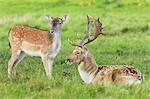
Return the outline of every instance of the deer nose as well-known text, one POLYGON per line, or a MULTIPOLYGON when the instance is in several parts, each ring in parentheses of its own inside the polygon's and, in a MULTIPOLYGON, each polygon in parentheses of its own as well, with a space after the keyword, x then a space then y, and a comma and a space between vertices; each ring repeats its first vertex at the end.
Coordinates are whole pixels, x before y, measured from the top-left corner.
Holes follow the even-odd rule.
POLYGON ((72 60, 71 59, 67 59, 67 62, 72 62, 72 60))
POLYGON ((65 62, 69 65, 73 64, 73 60, 71 59, 67 59, 67 62, 65 62))
POLYGON ((50 30, 50 33, 54 33, 54 30, 50 30))

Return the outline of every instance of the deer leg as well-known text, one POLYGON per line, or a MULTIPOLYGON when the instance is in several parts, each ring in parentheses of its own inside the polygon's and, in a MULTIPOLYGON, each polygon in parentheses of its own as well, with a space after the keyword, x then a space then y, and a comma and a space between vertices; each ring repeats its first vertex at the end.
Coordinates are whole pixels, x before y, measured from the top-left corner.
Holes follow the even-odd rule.
POLYGON ((8 78, 11 78, 11 76, 15 75, 16 72, 15 71, 17 64, 25 57, 25 53, 21 51, 17 52, 19 53, 13 53, 9 61, 8 66, 8 78))
POLYGON ((16 64, 13 70, 14 74, 15 73, 16 67, 18 64, 19 62, 20 64, 21 60, 23 60, 26 55, 22 50, 21 53, 18 55, 18 59, 16 60, 16 64))
POLYGON ((43 57, 42 58, 43 63, 45 70, 46 74, 50 80, 52 78, 52 74, 53 62, 53 58, 48 57, 50 56, 45 56, 43 57))

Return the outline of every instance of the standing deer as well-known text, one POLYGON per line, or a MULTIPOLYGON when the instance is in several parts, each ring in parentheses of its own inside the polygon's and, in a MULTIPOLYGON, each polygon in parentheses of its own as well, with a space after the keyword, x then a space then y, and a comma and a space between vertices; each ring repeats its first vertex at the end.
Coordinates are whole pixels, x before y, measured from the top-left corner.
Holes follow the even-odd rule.
POLYGON ((11 78, 15 73, 16 66, 26 55, 35 56, 40 56, 42 59, 43 64, 47 75, 49 79, 52 77, 52 67, 54 59, 58 53, 60 49, 61 45, 61 28, 63 23, 67 20, 68 16, 66 16, 66 15, 61 18, 56 17, 56 18, 51 17, 48 15, 46 15, 46 17, 51 23, 51 28, 50 32, 48 31, 35 28, 27 26, 17 26, 12 28, 9 33, 9 43, 11 48, 12 54, 8 64, 8 78, 11 78))
POLYGON ((86 35, 79 44, 75 44, 70 41, 70 42, 75 48, 71 54, 69 56, 67 60, 67 64, 72 64, 74 63, 78 65, 78 70, 80 75, 82 79, 85 83, 96 83, 94 82, 101 83, 112 83, 110 82, 119 83, 136 84, 141 82, 143 79, 143 77, 140 71, 131 66, 126 65, 122 65, 118 66, 117 65, 113 66, 113 65, 108 66, 102 65, 98 66, 94 58, 90 52, 85 46, 87 44, 93 41, 101 34, 102 34, 102 25, 100 21, 99 22, 99 18, 94 21, 96 29, 96 31, 94 35, 91 35, 91 21, 89 17, 90 16, 87 16, 88 22, 88 30, 86 35), (92 36, 94 37, 91 37, 92 36))

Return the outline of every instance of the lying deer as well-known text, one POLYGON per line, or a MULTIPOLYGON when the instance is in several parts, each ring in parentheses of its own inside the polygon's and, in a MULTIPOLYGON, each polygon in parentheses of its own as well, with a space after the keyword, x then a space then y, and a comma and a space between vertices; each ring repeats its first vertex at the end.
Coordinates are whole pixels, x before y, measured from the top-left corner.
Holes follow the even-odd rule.
POLYGON ((63 23, 67 20, 67 16, 66 15, 61 18, 53 18, 47 15, 46 14, 46 18, 51 22, 51 28, 50 32, 48 31, 35 28, 27 26, 17 26, 12 28, 9 33, 9 41, 12 53, 11 57, 8 64, 8 77, 11 78, 15 73, 16 65, 27 55, 36 56, 40 56, 42 59, 46 73, 46 74, 50 79, 52 76, 52 67, 54 59, 58 53, 60 49, 61 43, 61 28, 63 23))
POLYGON ((91 26, 92 20, 90 20, 89 16, 87 16, 88 22, 88 30, 86 35, 79 44, 75 44, 71 42, 70 42, 75 48, 68 58, 67 61, 68 64, 71 64, 76 63, 78 66, 78 70, 80 75, 82 79, 85 83, 95 83, 93 82, 102 83, 111 83, 109 82, 119 83, 136 84, 141 82, 143 79, 143 77, 140 71, 131 66, 125 65, 116 66, 108 65, 109 66, 102 65, 98 66, 94 58, 90 52, 85 46, 87 44, 93 41, 101 34, 102 34, 102 25, 100 21, 99 22, 99 18, 94 21, 96 29, 96 31, 94 35, 91 34, 91 26))

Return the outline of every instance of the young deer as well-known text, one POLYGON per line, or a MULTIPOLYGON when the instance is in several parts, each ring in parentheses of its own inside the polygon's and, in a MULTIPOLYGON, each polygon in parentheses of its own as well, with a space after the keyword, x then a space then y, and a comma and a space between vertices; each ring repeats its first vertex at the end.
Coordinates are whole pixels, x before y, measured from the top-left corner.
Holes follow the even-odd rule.
POLYGON ((43 64, 46 72, 46 74, 50 79, 52 76, 52 67, 55 56, 57 55, 60 49, 61 43, 61 29, 63 22, 65 22, 67 20, 67 16, 66 15, 61 18, 53 18, 48 15, 46 15, 46 17, 51 23, 51 28, 50 32, 48 31, 43 30, 27 26, 17 26, 12 28, 9 33, 9 41, 12 53, 11 57, 8 64, 8 78, 11 78, 15 73, 16 65, 27 55, 36 56, 40 56, 42 59, 43 64))
POLYGON ((67 60, 67 64, 71 64, 76 63, 78 66, 78 70, 80 75, 82 79, 85 83, 95 83, 93 82, 102 83, 108 83, 112 82, 117 83, 122 83, 133 84, 140 83, 143 79, 143 77, 140 71, 131 66, 126 65, 114 66, 111 65, 109 66, 102 65, 98 66, 94 58, 90 52, 85 46, 87 44, 93 41, 101 34, 102 34, 102 25, 99 20, 99 18, 94 21, 96 29, 96 31, 94 35, 91 34, 91 21, 89 17, 90 16, 87 16, 88 22, 88 29, 87 34, 82 40, 80 43, 81 44, 72 44, 74 43, 70 42, 73 46, 76 46, 72 53, 69 56, 67 60), (93 38, 90 36, 94 36, 93 38))

